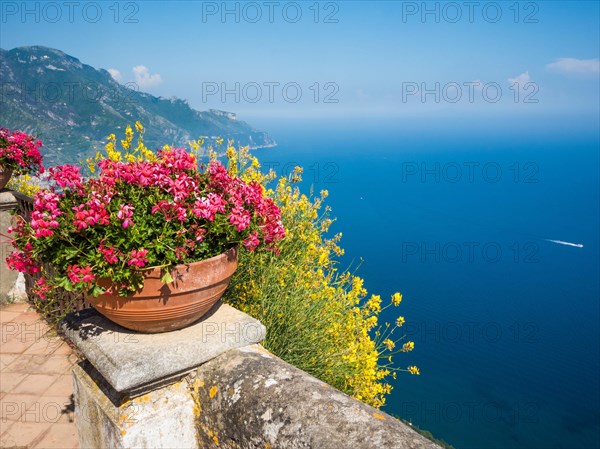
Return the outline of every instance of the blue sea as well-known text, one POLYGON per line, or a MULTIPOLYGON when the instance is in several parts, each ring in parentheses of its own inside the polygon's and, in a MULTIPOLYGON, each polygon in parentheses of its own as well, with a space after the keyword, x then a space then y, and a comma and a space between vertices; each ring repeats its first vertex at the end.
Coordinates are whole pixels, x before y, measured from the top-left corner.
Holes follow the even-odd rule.
POLYGON ((327 189, 336 220, 332 232, 343 232, 342 246, 346 251, 342 265, 357 265, 369 291, 387 297, 397 290, 405 297, 399 308, 385 310, 383 320, 393 321, 398 314, 405 316, 404 335, 416 343, 414 352, 394 356, 397 366, 417 365, 422 371, 419 377, 400 372, 384 410, 401 417, 458 448, 489 449, 599 448, 600 442, 599 139, 598 124, 593 118, 553 119, 464 119, 456 117, 427 120, 390 119, 378 122, 359 121, 267 122, 260 124, 279 142, 279 147, 255 151, 264 165, 274 167, 281 173, 289 173, 295 164, 305 167, 303 191, 327 189))

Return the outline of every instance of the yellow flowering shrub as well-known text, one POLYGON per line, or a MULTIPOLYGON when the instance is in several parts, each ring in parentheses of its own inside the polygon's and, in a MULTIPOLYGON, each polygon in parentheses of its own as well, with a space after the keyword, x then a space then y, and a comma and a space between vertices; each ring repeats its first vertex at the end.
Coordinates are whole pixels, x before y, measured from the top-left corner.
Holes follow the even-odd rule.
POLYGON ((105 146, 105 155, 101 152, 97 152, 94 158, 89 158, 86 160, 89 171, 94 174, 96 163, 98 160, 106 158, 115 162, 124 161, 131 162, 147 160, 152 161, 156 160, 154 153, 145 146, 143 137, 144 129, 143 125, 138 120, 135 124, 135 133, 129 124, 125 130, 125 139, 120 141, 121 150, 117 149, 117 139, 115 134, 110 134, 107 138, 107 142, 105 146), (132 146, 135 135, 137 131, 138 137, 135 148, 132 146))
POLYGON ((40 179, 37 177, 32 178, 32 176, 28 174, 22 175, 17 177, 13 176, 10 180, 6 187, 9 189, 19 192, 30 197, 32 197, 41 189, 40 184, 40 179))
POLYGON ((261 320, 268 330, 264 346, 283 359, 359 400, 377 407, 384 405, 386 396, 392 389, 386 380, 400 370, 419 375, 419 369, 413 366, 403 369, 392 367, 392 356, 400 352, 407 352, 414 348, 414 342, 404 342, 399 350, 395 350, 397 342, 404 337, 394 340, 394 332, 404 324, 404 317, 397 317, 394 327, 387 323, 379 325, 379 315, 384 309, 400 305, 403 296, 396 292, 384 306, 380 295, 368 296, 363 280, 349 271, 339 269, 337 258, 345 253, 339 245, 342 233, 325 238, 333 221, 329 216, 330 208, 322 206, 329 192, 324 190, 312 199, 303 194, 295 184, 302 180, 302 169, 298 166, 290 176, 277 179, 273 172, 262 174, 258 159, 249 154, 248 148, 234 149, 229 142, 226 155, 230 172, 238 175, 246 181, 259 181, 280 208, 286 236, 278 245, 279 255, 268 253, 248 255, 243 250, 240 254, 240 265, 225 296, 227 302, 261 320))

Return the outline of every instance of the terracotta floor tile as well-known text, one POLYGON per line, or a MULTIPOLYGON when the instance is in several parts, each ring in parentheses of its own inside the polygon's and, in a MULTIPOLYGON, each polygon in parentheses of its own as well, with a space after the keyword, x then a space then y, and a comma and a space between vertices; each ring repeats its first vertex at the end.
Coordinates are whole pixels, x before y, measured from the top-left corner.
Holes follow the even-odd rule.
POLYGON ((8 311, 3 309, 0 309, 0 323, 5 323, 14 321, 15 318, 23 312, 12 311, 8 311))
POLYGON ((0 437, 0 447, 31 447, 38 442, 51 426, 47 423, 27 423, 18 421, 9 426, 0 437))
POLYGON ((15 312, 22 313, 28 311, 32 309, 30 305, 27 303, 15 303, 11 304, 3 305, 0 309, 0 315, 4 312, 15 312))
POLYGON ((43 337, 45 338, 40 338, 27 348, 23 353, 28 355, 43 354, 51 355, 60 346, 62 342, 54 338, 47 338, 43 337))
POLYGON ((0 349, 1 351, 2 345, 12 340, 20 338, 21 329, 26 325, 22 325, 15 321, 12 320, 8 322, 4 322, 0 324, 0 349))
POLYGON ((20 418, 21 421, 26 421, 47 422, 51 424, 62 423, 74 423, 74 401, 71 394, 67 396, 42 396, 27 408, 20 418))
MULTIPOLYGON (((17 386, 12 389, 12 393, 22 394, 43 395, 48 388, 55 382, 57 376, 45 374, 32 374, 26 376, 17 386)), ((14 376, 17 373, 13 373, 14 376)))
POLYGON ((37 322, 44 322, 42 318, 40 317, 38 313, 32 310, 33 311, 27 311, 22 313, 13 320, 21 325, 31 325, 37 322))
POLYGON ((47 396, 63 396, 68 397, 73 391, 73 378, 71 373, 55 376, 55 382, 48 388, 44 394, 47 396))
POLYGON ((39 397, 31 395, 26 395, 7 393, 0 401, 0 422, 4 424, 8 421, 18 421, 29 407, 39 399, 39 397))
POLYGON ((11 372, 22 373, 23 375, 32 374, 46 374, 43 370, 43 366, 48 360, 50 356, 46 355, 21 355, 17 358, 9 365, 5 367, 4 372, 11 372))
POLYGON ((3 353, 21 354, 30 346, 35 342, 33 340, 29 341, 22 341, 18 336, 6 341, 0 340, 0 351, 3 353))
POLYGON ((52 355, 69 355, 74 353, 73 349, 65 342, 61 340, 61 344, 55 350, 52 355))
POLYGON ((73 365, 77 362, 78 358, 73 354, 69 356, 59 355, 54 355, 48 356, 46 362, 42 365, 41 369, 43 370, 42 372, 49 374, 65 374, 69 372, 73 365))
POLYGON ((32 448, 37 449, 63 449, 78 448, 79 446, 78 438, 75 426, 72 424, 54 424, 50 429, 37 444, 32 448))
MULTIPOLYGON (((7 328, 4 334, 12 334, 11 338, 19 338, 24 341, 36 341, 42 339, 50 340, 53 334, 47 335, 51 329, 45 321, 38 321, 31 323, 14 321, 10 323, 3 323, 7 328), (19 335, 15 335, 15 331, 19 331, 19 335)), ((4 341, 8 340, 6 337, 4 341)))
POLYGON ((0 353, 0 371, 1 373, 4 369, 6 367, 15 360, 16 360, 17 356, 16 354, 8 354, 0 353))
POLYGON ((23 374, 18 373, 4 372, 0 372, 0 391, 5 393, 12 392, 14 388, 18 386, 24 378, 23 374))

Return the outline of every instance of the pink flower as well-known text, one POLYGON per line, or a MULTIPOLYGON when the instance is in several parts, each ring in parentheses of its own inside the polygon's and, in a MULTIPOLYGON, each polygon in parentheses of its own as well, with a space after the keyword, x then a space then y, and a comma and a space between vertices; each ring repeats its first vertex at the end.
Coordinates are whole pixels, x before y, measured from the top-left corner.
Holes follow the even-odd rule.
POLYGON ((259 239, 258 238, 258 232, 254 231, 256 232, 251 233, 249 237, 246 238, 243 242, 244 246, 245 245, 252 253, 260 243, 259 239))
POLYGON ((176 256, 179 260, 183 260, 186 255, 187 257, 188 251, 189 250, 184 247, 179 247, 175 249, 176 256))
POLYGON ((83 187, 82 180, 81 176, 79 172, 79 167, 68 165, 62 165, 64 166, 51 167, 49 170, 50 176, 49 174, 50 179, 54 180, 60 187, 72 187, 81 188, 83 187))
POLYGON ((134 207, 130 205, 124 205, 122 204, 118 213, 117 216, 120 220, 123 220, 122 225, 123 228, 127 228, 134 225, 133 219, 132 221, 131 218, 133 214, 134 207))
POLYGON ((57 219, 62 213, 58 207, 60 197, 53 192, 45 191, 41 191, 36 194, 34 202, 34 209, 31 215, 31 219, 30 224, 35 233, 36 238, 49 237, 53 235, 52 229, 58 228, 59 226, 57 219))
POLYGON ((95 277, 90 266, 88 266, 81 268, 76 264, 74 265, 69 265, 67 268, 67 275, 73 284, 83 283, 88 284, 95 280, 95 277))
POLYGON ((110 264, 114 264, 118 262, 118 257, 117 257, 115 248, 109 247, 111 248, 103 246, 104 239, 100 244, 98 248, 98 251, 102 254, 105 261, 110 264))
POLYGON ((186 152, 186 150, 182 148, 171 148, 167 150, 162 150, 158 152, 158 157, 166 167, 180 171, 194 170, 197 166, 196 158, 191 154, 186 152))
POLYGON ((221 189, 227 188, 232 181, 232 179, 224 166, 220 162, 216 161, 211 161, 208 168, 208 172, 210 176, 211 182, 210 181, 211 186, 221 189))
POLYGON ((75 213, 73 223, 79 230, 86 229, 88 226, 88 222, 89 212, 84 209, 86 205, 80 205, 72 208, 75 213))
POLYGON ((206 197, 201 198, 195 202, 193 208, 191 212, 199 218, 203 218, 211 222, 215 219, 217 213, 225 213, 226 202, 223 197, 215 193, 210 192, 206 197))
POLYGON ((197 242, 201 242, 203 239, 203 238, 207 231, 203 228, 196 228, 194 232, 195 239, 197 242))
POLYGON ((82 269, 81 269, 79 273, 81 277, 81 282, 86 283, 92 282, 95 278, 91 270, 91 267, 88 266, 82 269))
POLYGON ((139 249, 141 250, 132 250, 130 254, 130 258, 127 263, 129 267, 130 266, 133 265, 140 268, 145 266, 148 262, 147 258, 145 256, 147 255, 148 251, 144 249, 139 249))
POLYGON ((228 219, 231 224, 235 226, 238 231, 242 231, 248 227, 251 221, 251 217, 249 212, 242 207, 236 205, 229 216, 228 219))
POLYGON ((10 131, 5 128, 0 128, 0 164, 12 169, 16 169, 18 173, 43 173, 44 169, 42 162, 43 159, 40 153, 39 149, 42 145, 41 141, 37 140, 23 132, 18 130, 10 131))
POLYGON ((41 277, 36 283, 33 289, 33 292, 42 299, 46 299, 46 294, 50 291, 50 287, 47 283, 45 278, 41 277))
POLYGON ((6 263, 8 268, 14 270, 25 273, 32 274, 40 271, 39 267, 35 263, 29 254, 23 252, 13 251, 6 259, 6 263))

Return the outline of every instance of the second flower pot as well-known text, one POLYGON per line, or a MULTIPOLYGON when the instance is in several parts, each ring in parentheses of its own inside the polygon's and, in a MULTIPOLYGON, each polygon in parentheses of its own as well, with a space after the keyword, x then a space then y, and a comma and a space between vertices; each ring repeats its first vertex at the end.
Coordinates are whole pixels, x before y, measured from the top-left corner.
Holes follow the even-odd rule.
POLYGON ((8 183, 12 175, 13 170, 11 169, 7 169, 0 165, 0 190, 4 188, 8 183))

